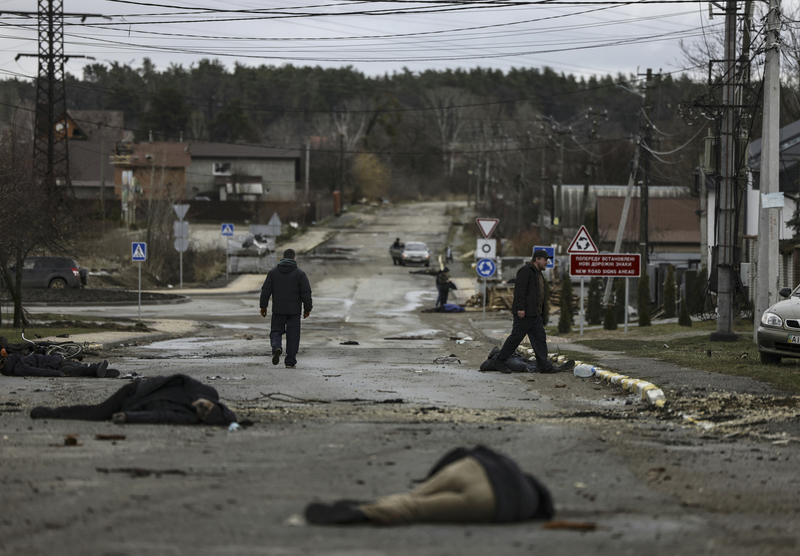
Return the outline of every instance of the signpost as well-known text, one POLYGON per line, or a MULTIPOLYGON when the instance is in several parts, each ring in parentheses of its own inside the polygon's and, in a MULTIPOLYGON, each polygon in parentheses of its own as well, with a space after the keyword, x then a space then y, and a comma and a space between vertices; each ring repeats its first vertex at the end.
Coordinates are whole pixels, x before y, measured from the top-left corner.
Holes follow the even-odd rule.
POLYGON ((138 298, 138 320, 141 321, 141 263, 147 260, 147 246, 146 242, 132 242, 132 261, 138 262, 138 277, 139 281, 138 298))
POLYGON ((483 313, 482 320, 485 320, 485 316, 487 283, 487 279, 493 276, 496 271, 496 264, 492 259, 484 258, 479 261, 476 265, 477 274, 484 280, 483 296, 483 313))
MULTIPOLYGON (((230 223, 221 223, 221 235, 224 237, 230 237, 234 236, 234 224, 230 223)), ((229 257, 230 255, 229 250, 226 245, 226 284, 229 277, 229 257)))
POLYGON ((479 228, 483 235, 487 240, 491 235, 499 223, 499 219, 489 218, 476 218, 476 222, 479 228))
POLYGON ((188 248, 189 227, 187 222, 182 221, 191 206, 187 204, 177 204, 172 206, 179 220, 180 221, 174 223, 174 236, 175 234, 174 248, 179 252, 180 260, 180 287, 182 290, 183 284, 183 272, 182 255, 188 248))
MULTIPOLYGON (((598 253, 597 247, 591 238, 585 226, 581 226, 578 232, 571 242, 567 251, 572 257, 572 254, 591 254, 598 253)), ((584 277, 581 275, 580 298, 580 335, 583 336, 584 314, 584 277)), ((572 271, 572 267, 570 264, 570 276, 573 276, 572 271)))
POLYGON ((628 333, 628 313, 627 306, 629 295, 629 286, 628 277, 640 277, 640 267, 641 254, 583 254, 571 253, 570 258, 570 276, 581 276, 581 335, 583 328, 583 277, 625 277, 625 312, 624 325, 625 333, 628 333))

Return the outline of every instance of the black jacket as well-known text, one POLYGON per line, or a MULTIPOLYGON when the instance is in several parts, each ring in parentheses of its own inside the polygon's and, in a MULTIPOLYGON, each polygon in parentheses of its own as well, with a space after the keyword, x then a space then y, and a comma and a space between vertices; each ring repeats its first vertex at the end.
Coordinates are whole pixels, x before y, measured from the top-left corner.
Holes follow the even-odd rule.
POLYGON ((4 365, 2 369, 2 374, 9 376, 28 376, 51 377, 62 377, 66 374, 58 370, 64 359, 60 356, 53 355, 33 354, 22 356, 11 352, 5 359, 4 365))
POLYGON ((229 424, 237 421, 236 415, 219 401, 218 393, 214 388, 183 374, 160 376, 145 379, 138 382, 134 393, 124 400, 121 411, 127 414, 130 422, 193 423, 200 422, 191 403, 202 397, 218 404, 210 415, 203 421, 209 424, 229 424))
POLYGON ((260 302, 260 308, 268 308, 271 296, 273 300, 272 313, 277 314, 299 314, 303 312, 310 312, 312 308, 312 294, 309 281, 305 273, 297 267, 297 263, 291 259, 282 259, 275 268, 269 271, 262 287, 260 302))
POLYGON ((539 280, 544 280, 542 274, 534 266, 533 261, 529 261, 522 267, 521 267, 517 273, 514 285, 514 295, 511 312, 515 314, 519 311, 525 311, 527 317, 532 317, 541 314, 539 307, 540 303, 539 294, 539 280))
POLYGON ((474 457, 486 471, 494 493, 497 507, 494 522, 503 522, 522 521, 532 519, 551 519, 555 513, 551 495, 547 488, 533 476, 524 474, 513 460, 486 447, 478 445, 474 449, 456 448, 444 456, 429 473, 429 477, 441 469, 465 457, 474 457))

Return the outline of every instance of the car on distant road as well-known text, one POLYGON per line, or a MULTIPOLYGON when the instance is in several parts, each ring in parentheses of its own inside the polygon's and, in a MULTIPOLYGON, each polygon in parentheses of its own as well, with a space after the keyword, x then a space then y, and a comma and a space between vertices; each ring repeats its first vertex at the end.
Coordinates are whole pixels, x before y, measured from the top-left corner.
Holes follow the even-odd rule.
MULTIPOLYGON (((86 285, 88 281, 88 269, 80 267, 74 259, 62 257, 36 256, 27 258, 23 261, 21 284, 22 288, 44 288, 57 289, 80 288, 86 285)), ((12 278, 15 276, 15 264, 9 268, 12 278)))
POLYGON ((431 252, 427 247, 425 243, 419 242, 407 242, 404 247, 402 252, 401 261, 401 265, 414 264, 422 264, 425 266, 430 266, 431 252))
POLYGON ((778 302, 766 310, 761 317, 757 333, 757 343, 761 362, 765 364, 778 364, 783 357, 800 358, 800 285, 793 290, 787 287, 779 289, 779 295, 787 299, 778 302))

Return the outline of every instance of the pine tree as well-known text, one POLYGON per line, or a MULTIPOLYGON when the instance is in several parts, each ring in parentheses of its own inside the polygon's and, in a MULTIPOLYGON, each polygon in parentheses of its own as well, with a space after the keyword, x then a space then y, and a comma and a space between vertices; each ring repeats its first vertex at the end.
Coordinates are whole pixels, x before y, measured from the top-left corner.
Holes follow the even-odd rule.
POLYGON ((602 307, 601 278, 593 278, 589 281, 588 296, 587 319, 589 325, 596 325, 601 324, 603 314, 602 307))
POLYGON ((614 316, 617 323, 623 323, 625 318, 625 314, 627 310, 627 301, 625 298, 625 282, 626 278, 617 278, 614 288, 614 316))
POLYGON ((543 325, 547 325, 549 320, 550 302, 550 283, 548 280, 544 280, 544 301, 543 316, 543 325))
POLYGON ((679 316, 679 320, 678 322, 680 326, 684 326, 691 327, 692 323, 689 313, 688 304, 684 298, 680 305, 681 307, 679 316))
POLYGON ((614 315, 614 310, 612 305, 608 305, 606 309, 603 325, 604 330, 616 330, 618 327, 617 322, 614 315))
POLYGON ((558 333, 566 333, 571 332, 572 318, 572 289, 569 277, 566 277, 562 282, 560 308, 560 315, 558 323, 558 333))
POLYGON ((676 314, 676 286, 674 269, 672 265, 669 265, 664 285, 664 289, 663 314, 664 318, 673 318, 676 314))
POLYGON ((651 326, 650 311, 650 295, 649 276, 645 270, 640 276, 637 293, 638 293, 637 298, 638 304, 637 308, 639 316, 638 326, 641 327, 651 326))

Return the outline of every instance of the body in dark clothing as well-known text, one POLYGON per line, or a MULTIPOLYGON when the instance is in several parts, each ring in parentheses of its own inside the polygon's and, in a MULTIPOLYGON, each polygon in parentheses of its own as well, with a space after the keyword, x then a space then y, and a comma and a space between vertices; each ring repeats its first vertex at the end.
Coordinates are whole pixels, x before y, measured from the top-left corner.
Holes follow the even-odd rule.
POLYGON ((513 324, 511 333, 506 340, 495 360, 494 369, 503 372, 510 372, 505 362, 517 348, 527 334, 535 354, 537 368, 542 372, 552 372, 554 366, 549 360, 543 319, 544 295, 544 277, 541 271, 546 267, 549 256, 545 250, 537 250, 534 254, 534 258, 518 270, 514 285, 514 296, 512 304, 513 324))
POLYGON ((119 371, 112 369, 108 369, 108 362, 104 361, 100 363, 84 364, 55 355, 33 354, 22 356, 14 353, 10 353, 0 359, 0 373, 9 376, 59 377, 104 377, 113 378, 119 376, 119 371))
POLYGON ((436 463, 422 484, 409 493, 386 496, 374 502, 365 503, 342 501, 329 505, 316 503, 308 506, 305 513, 309 523, 330 524, 364 521, 386 524, 421 522, 509 522, 552 518, 555 512, 552 498, 547 488, 533 476, 524 474, 513 460, 484 446, 478 446, 473 449, 459 448, 452 450, 436 463))
POLYGON ((96 405, 86 405, 66 406, 55 408, 37 407, 31 410, 31 418, 69 419, 98 421, 112 419, 118 423, 158 423, 191 424, 201 422, 214 425, 226 425, 237 421, 236 415, 221 402, 215 389, 183 374, 171 375, 144 379, 125 385, 104 402, 96 405))
POLYGON ((310 284, 306 274, 296 265, 295 252, 288 248, 284 253, 284 258, 268 273, 263 285, 260 298, 260 310, 262 317, 266 317, 266 311, 272 298, 272 315, 270 333, 270 339, 274 364, 278 363, 282 348, 282 338, 285 333, 287 338, 286 355, 284 362, 287 367, 294 367, 297 361, 296 357, 299 350, 300 334, 300 315, 302 310, 303 318, 308 318, 312 309, 312 294, 310 284))

